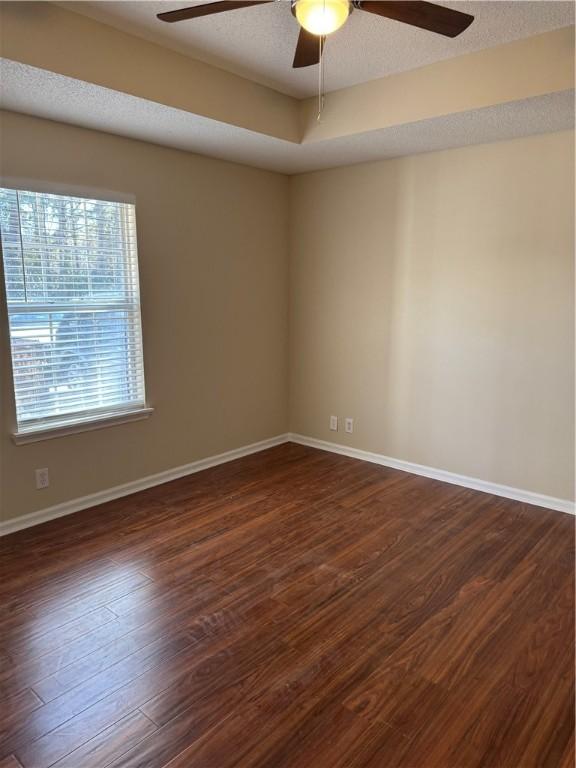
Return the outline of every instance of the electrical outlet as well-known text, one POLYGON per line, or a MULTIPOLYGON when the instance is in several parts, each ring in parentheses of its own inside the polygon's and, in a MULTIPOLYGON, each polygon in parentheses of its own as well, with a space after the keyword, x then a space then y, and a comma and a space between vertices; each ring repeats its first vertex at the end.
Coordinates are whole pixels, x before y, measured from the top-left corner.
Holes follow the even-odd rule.
POLYGON ((334 415, 330 415, 330 430, 333 431, 338 431, 338 417, 334 415))
POLYGON ((35 469, 36 489, 44 489, 49 487, 49 472, 48 468, 35 469))
POLYGON ((353 433, 354 423, 354 419, 352 418, 347 417, 345 420, 345 432, 350 434, 353 433))

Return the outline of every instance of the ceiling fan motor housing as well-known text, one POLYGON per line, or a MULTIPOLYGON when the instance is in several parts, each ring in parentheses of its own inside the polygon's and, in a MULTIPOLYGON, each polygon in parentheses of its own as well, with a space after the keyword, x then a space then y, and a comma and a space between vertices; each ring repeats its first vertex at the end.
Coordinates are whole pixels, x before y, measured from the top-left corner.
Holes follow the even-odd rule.
MULTIPOLYGON (((360 6, 361 0, 348 0, 348 4, 350 8, 348 15, 349 16, 355 8, 359 8, 360 6)), ((299 0, 290 0, 290 9, 292 12, 292 16, 296 17, 296 4, 299 0)), ((320 3, 323 0, 319 0, 320 3)))
MULTIPOLYGON (((354 8, 360 7, 361 0, 349 0, 349 13, 351 14, 354 8)), ((292 14, 296 17, 296 13, 295 8, 297 0, 291 0, 291 10, 292 14)))

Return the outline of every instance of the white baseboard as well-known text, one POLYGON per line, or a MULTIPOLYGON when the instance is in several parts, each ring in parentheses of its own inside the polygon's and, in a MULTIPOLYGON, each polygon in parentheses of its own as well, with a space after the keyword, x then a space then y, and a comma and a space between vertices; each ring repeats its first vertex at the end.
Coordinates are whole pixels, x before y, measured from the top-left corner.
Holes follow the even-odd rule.
POLYGON ((5 535, 33 526, 158 485, 288 442, 292 442, 358 459, 503 497, 571 514, 576 514, 574 502, 464 476, 446 471, 413 463, 293 433, 287 433, 184 465, 115 487, 53 506, 0 524, 0 537, 5 535))
POLYGON ((0 536, 2 536, 119 498, 204 470, 278 445, 286 442, 290 439, 286 433, 272 438, 261 441, 152 475, 118 486, 53 506, 15 519, 0 523, 0 536))
POLYGON ((358 449, 297 434, 292 433, 288 435, 290 441, 311 447, 332 452, 430 478, 503 497, 570 514, 576 514, 575 502, 548 496, 457 474, 443 470, 413 463, 358 449))

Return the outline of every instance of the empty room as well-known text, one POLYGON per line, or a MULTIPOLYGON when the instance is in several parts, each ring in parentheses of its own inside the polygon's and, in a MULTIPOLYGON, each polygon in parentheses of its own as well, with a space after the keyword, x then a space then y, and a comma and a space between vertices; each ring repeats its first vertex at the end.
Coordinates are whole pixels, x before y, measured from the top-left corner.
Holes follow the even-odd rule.
POLYGON ((574 2, 539 0, 408 2, 401 0, 93 0, 0 2, 0 768, 573 768, 575 720, 574 2))

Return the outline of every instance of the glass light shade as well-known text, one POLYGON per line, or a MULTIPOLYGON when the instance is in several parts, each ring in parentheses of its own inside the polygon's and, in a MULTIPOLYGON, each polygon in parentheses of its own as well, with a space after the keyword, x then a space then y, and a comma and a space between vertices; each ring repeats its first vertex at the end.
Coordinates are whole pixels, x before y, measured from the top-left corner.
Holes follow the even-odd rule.
POLYGON ((300 25, 306 30, 314 35, 323 36, 328 35, 340 28, 347 20, 350 10, 350 5, 348 0, 297 0, 295 4, 295 15, 300 25))

